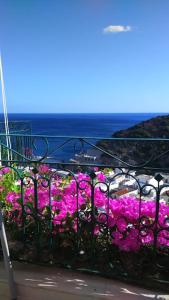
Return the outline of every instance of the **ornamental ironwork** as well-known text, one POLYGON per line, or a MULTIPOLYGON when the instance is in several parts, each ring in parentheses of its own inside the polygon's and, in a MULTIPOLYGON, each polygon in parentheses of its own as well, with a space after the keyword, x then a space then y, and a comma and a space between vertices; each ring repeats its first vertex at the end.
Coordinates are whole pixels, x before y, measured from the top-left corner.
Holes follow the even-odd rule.
MULTIPOLYGON (((168 158, 169 146, 169 139, 124 139, 120 138, 106 139, 82 137, 61 137, 25 135, 31 150, 29 154, 21 153, 14 147, 12 151, 12 160, 8 161, 4 154, 0 171, 0 182, 1 202, 4 207, 6 225, 13 258, 31 262, 48 263, 75 269, 88 271, 122 279, 140 282, 146 286, 159 287, 168 290, 169 250, 169 162, 168 158)), ((15 141, 24 137, 20 135, 11 135, 11 140, 15 141)), ((5 136, 1 135, 1 148, 4 152, 7 146, 2 142, 5 136)))

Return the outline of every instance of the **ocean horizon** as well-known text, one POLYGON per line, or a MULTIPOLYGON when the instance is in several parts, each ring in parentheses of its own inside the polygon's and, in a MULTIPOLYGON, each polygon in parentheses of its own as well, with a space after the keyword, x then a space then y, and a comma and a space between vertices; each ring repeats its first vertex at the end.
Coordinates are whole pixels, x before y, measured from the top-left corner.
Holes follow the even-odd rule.
MULTIPOLYGON (((94 136, 101 137, 110 137, 115 131, 126 129, 138 123, 160 115, 165 115, 168 113, 8 113, 9 122, 17 121, 30 122, 32 134, 49 135, 70 136, 86 136, 90 137, 94 136)), ((0 121, 3 122, 3 114, 0 114, 0 121)))

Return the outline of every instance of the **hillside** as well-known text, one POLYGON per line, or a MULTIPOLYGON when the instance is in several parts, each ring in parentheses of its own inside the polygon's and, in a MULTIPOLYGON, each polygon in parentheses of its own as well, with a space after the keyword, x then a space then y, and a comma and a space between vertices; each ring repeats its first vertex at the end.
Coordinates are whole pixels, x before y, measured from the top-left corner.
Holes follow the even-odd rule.
POLYGON ((169 141, 150 141, 146 140, 148 138, 169 138, 169 115, 164 116, 159 116, 140 123, 127 129, 115 132, 112 136, 114 138, 146 138, 145 141, 111 141, 101 140, 97 145, 108 152, 116 157, 116 158, 112 158, 105 154, 101 154, 101 161, 104 163, 112 163, 117 166, 125 166, 125 164, 121 162, 117 159, 118 158, 125 162, 135 166, 138 165, 143 164, 147 161, 150 161, 146 166, 155 167, 165 167, 169 168, 169 153, 166 151, 169 151, 169 141))

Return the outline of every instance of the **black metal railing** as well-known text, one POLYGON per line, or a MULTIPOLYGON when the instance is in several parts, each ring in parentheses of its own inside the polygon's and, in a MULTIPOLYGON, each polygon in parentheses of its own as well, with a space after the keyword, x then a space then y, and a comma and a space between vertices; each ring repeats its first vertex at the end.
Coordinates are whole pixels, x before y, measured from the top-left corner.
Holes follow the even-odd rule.
POLYGON ((4 208, 6 224, 8 231, 8 237, 13 257, 20 260, 34 262, 55 264, 81 270, 85 270, 125 279, 141 282, 145 285, 168 288, 169 256, 169 139, 130 139, 114 138, 110 139, 79 137, 24 136, 29 142, 29 155, 19 151, 14 142, 24 137, 20 135, 10 135, 13 141, 12 160, 8 161, 6 154, 5 136, 1 135, 1 150, 3 154, 2 165, 0 172, 0 181, 1 203, 4 208))

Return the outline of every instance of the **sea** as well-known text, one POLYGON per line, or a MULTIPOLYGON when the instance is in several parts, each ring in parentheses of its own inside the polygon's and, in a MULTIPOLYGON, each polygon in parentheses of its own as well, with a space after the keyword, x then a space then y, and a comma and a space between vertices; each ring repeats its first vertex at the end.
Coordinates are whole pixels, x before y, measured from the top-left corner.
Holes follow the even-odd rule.
MULTIPOLYGON (((31 125, 32 129, 32 134, 48 135, 71 136, 83 136, 90 137, 94 136, 99 137, 110 137, 116 131, 128 128, 142 121, 147 120, 154 117, 158 115, 164 115, 164 113, 100 113, 46 113, 39 114, 33 113, 8 113, 9 121, 22 121, 24 122, 29 121, 31 125)), ((0 121, 3 121, 3 116, 4 115, 0 114, 0 121)))
MULTIPOLYGON (((138 123, 160 115, 164 115, 164 113, 45 113, 38 113, 40 114, 32 113, 14 113, 16 114, 8 113, 9 123, 14 121, 19 124, 24 123, 28 124, 31 128, 32 134, 39 135, 57 136, 61 136, 88 137, 96 137, 98 138, 92 141, 94 143, 98 140, 104 137, 109 138, 115 132, 124 129, 126 129, 138 123)), ((73 144, 62 148, 56 152, 55 150, 65 139, 58 139, 56 143, 52 145, 52 149, 50 149, 48 155, 58 155, 59 160, 66 161, 73 157, 76 151, 80 151, 79 144, 76 150, 73 144)), ((43 151, 37 151, 36 155, 42 155, 45 150, 45 145, 41 142, 37 147, 43 151)), ((4 115, 0 114, 0 121, 3 122, 3 116, 4 115)), ((86 149, 89 149, 89 146, 86 146, 86 149)))

